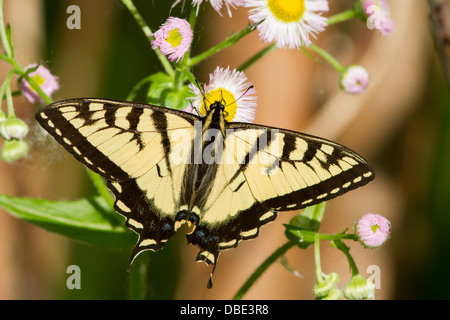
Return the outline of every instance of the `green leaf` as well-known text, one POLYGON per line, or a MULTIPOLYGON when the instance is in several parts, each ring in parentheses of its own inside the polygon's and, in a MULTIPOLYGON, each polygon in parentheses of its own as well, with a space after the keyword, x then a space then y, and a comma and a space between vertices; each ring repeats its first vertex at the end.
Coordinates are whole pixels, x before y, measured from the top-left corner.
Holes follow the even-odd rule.
POLYGON ((87 198, 75 201, 52 201, 40 199, 21 197, 14 197, 0 194, 0 206, 7 210, 11 214, 16 217, 34 224, 45 229, 68 237, 72 239, 103 247, 123 248, 133 246, 136 241, 136 235, 123 224, 119 224, 117 220, 112 218, 109 206, 102 197, 87 198))
POLYGON ((193 96, 188 86, 182 86, 181 90, 177 90, 169 91, 166 96, 165 102, 166 106, 179 110, 183 109, 185 107, 189 106, 190 102, 187 98, 193 96))
POLYGON ((314 242, 314 235, 319 229, 325 210, 326 202, 324 202, 319 204, 303 209, 301 213, 293 217, 290 221, 288 225, 285 225, 286 229, 285 234, 288 239, 298 242, 299 241, 298 246, 302 248, 307 248, 310 244, 314 242))
POLYGON ((180 110, 189 105, 189 100, 186 98, 193 96, 187 85, 183 85, 178 88, 174 87, 174 81, 171 77, 164 73, 160 72, 152 75, 147 79, 151 81, 147 94, 147 103, 154 104, 174 109, 180 110))

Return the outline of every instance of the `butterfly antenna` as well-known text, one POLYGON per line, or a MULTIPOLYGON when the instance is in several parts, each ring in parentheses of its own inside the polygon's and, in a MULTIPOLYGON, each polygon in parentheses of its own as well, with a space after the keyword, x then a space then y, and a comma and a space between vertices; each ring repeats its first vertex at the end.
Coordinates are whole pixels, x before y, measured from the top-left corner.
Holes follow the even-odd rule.
POLYGON ((211 103, 206 97, 205 92, 201 86, 198 82, 196 78, 196 82, 197 86, 198 87, 203 98, 203 102, 205 110, 205 111, 209 111, 207 107, 206 101, 207 102, 211 105, 211 103))
POLYGON ((223 90, 221 90, 221 102, 225 107, 226 103, 226 102, 223 97, 223 90))
POLYGON ((254 88, 254 86, 252 85, 248 87, 243 94, 236 99, 231 103, 228 105, 231 105, 235 103, 239 100, 244 96, 246 95, 249 90, 254 88))
POLYGON ((191 108, 196 111, 197 115, 200 116, 201 116, 201 114, 199 110, 192 104, 192 101, 190 101, 191 108))

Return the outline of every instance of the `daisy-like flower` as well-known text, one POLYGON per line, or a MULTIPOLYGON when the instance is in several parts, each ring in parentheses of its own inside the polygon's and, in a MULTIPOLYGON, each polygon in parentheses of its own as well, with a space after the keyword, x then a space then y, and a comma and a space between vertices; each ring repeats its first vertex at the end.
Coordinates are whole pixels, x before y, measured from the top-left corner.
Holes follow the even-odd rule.
MULTIPOLYGON (((32 64, 25 66, 25 71, 38 67, 36 70, 27 75, 36 82, 36 83, 46 95, 50 97, 55 91, 59 89, 58 77, 52 75, 48 69, 42 65, 32 64)), ((27 80, 23 78, 20 83, 20 87, 22 92, 26 99, 32 103, 36 102, 34 101, 44 102, 43 100, 34 88, 33 89, 27 80)))
MULTIPOLYGON (((226 5, 228 13, 230 17, 232 16, 231 9, 232 8, 234 9, 239 6, 243 6, 245 1, 246 0, 209 0, 210 3, 214 10, 217 11, 221 16, 221 10, 224 4, 226 5)), ((204 0, 192 0, 193 5, 197 5, 197 11, 198 13, 198 9, 202 2, 206 1, 204 0)), ((173 7, 179 3, 181 2, 181 0, 177 0, 172 6, 173 7)))
POLYGON ((340 85, 343 90, 348 93, 353 94, 360 94, 366 91, 369 84, 369 75, 366 69, 361 66, 357 65, 352 65, 346 69, 341 73, 340 80, 340 85))
POLYGON ((228 66, 226 69, 217 67, 210 76, 210 82, 201 90, 192 84, 188 85, 195 95, 192 102, 192 106, 186 107, 183 111, 194 113, 200 112, 202 116, 206 115, 206 110, 212 104, 217 101, 223 101, 225 105, 226 120, 230 122, 246 122, 250 123, 254 121, 256 110, 256 92, 244 74, 245 73, 235 70, 230 70, 228 66))
POLYGON ((387 219, 380 215, 376 214, 367 213, 358 221, 355 228, 357 236, 359 240, 365 247, 370 248, 376 248, 382 245, 387 239, 390 233, 390 223, 387 219))
POLYGON ((245 6, 252 8, 249 13, 249 19, 254 23, 259 23, 257 27, 259 32, 259 36, 264 42, 269 43, 274 41, 279 48, 297 48, 300 46, 309 46, 311 43, 310 36, 316 39, 316 34, 324 30, 327 24, 327 19, 320 14, 329 10, 328 0, 246 0, 245 6))
POLYGON ((167 56, 169 60, 179 62, 190 47, 193 37, 193 33, 188 22, 186 20, 173 17, 169 17, 163 25, 152 35, 156 38, 151 41, 153 51, 154 50, 159 47, 161 53, 167 56))
POLYGON ((385 36, 389 35, 392 31, 394 27, 394 23, 391 18, 390 12, 390 8, 387 0, 362 0, 363 9, 368 17, 367 21, 367 25, 369 29, 377 29, 381 34, 385 36))

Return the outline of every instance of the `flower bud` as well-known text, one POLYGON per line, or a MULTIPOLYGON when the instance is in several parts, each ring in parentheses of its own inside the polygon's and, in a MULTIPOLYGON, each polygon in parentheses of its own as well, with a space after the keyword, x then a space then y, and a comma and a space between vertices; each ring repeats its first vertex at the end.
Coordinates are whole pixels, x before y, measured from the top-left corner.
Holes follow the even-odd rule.
POLYGON ((343 294, 341 290, 337 288, 333 288, 325 297, 321 298, 321 300, 340 300, 342 298, 343 294))
POLYGON ((347 93, 354 94, 360 94, 366 91, 369 84, 369 75, 366 69, 361 66, 357 65, 352 65, 341 73, 340 80, 340 85, 342 89, 347 93))
POLYGON ((339 274, 335 273, 331 273, 328 275, 326 275, 326 280, 321 283, 315 286, 313 290, 313 292, 316 298, 321 299, 322 299, 329 295, 339 281, 339 274))
POLYGON ((5 162, 10 163, 11 163, 23 157, 28 153, 28 148, 29 150, 28 144, 23 140, 6 140, 1 150, 1 157, 5 162))
POLYGON ((349 282, 345 285, 343 292, 346 299, 353 300, 373 299, 375 296, 375 284, 358 273, 357 275, 353 276, 349 282))
POLYGON ((20 119, 16 118, 11 118, 13 119, 7 119, 3 121, 0 121, 0 135, 2 138, 6 140, 10 140, 14 139, 19 140, 23 139, 27 134, 29 130, 29 129, 26 123, 20 119))

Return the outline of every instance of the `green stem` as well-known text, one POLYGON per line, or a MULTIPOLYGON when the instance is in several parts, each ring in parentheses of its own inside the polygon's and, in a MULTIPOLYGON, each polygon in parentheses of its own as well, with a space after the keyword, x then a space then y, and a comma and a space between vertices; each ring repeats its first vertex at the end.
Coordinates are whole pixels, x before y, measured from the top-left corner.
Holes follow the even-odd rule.
POLYGON ((329 63, 340 73, 344 72, 346 68, 339 63, 334 57, 323 49, 314 44, 311 44, 308 48, 317 53, 318 54, 329 63))
POLYGON ((12 50, 10 47, 7 37, 4 23, 3 8, 3 0, 0 0, 0 35, 2 44, 4 49, 7 56, 10 57, 12 56, 12 50))
POLYGON ((6 81, 4 82, 3 83, 0 88, 0 116, 3 116, 1 117, 0 118, 1 119, 3 118, 7 115, 3 112, 2 108, 3 98, 6 88, 6 81))
POLYGON ((258 60, 267 54, 275 50, 276 48, 276 44, 272 44, 270 45, 269 45, 264 48, 251 57, 240 66, 239 66, 237 70, 242 71, 243 71, 246 69, 258 60))
POLYGON ((249 289, 267 268, 286 252, 288 250, 296 244, 295 242, 289 241, 279 248, 274 252, 259 266, 242 286, 238 291, 233 298, 235 300, 240 300, 246 293, 249 289))
POLYGON ((139 12, 132 1, 133 0, 122 0, 122 2, 127 8, 130 12, 140 27, 143 31, 145 35, 149 38, 151 37, 153 33, 151 29, 146 23, 142 16, 141 16, 139 12))
POLYGON ((318 234, 316 233, 315 237, 314 238, 314 254, 315 266, 316 278, 319 285, 322 283, 323 278, 322 274, 323 275, 321 267, 320 252, 320 239, 318 234))
POLYGON ((257 25, 251 24, 244 29, 238 32, 233 34, 220 43, 216 45, 204 52, 192 58, 187 62, 186 66, 191 67, 212 55, 216 53, 225 48, 233 46, 236 43, 246 35, 253 31, 257 25))
POLYGON ((196 31, 195 30, 195 27, 197 19, 197 15, 195 6, 192 6, 189 17, 189 22, 192 32, 196 31))
MULTIPOLYGON (((151 39, 153 33, 150 27, 148 26, 143 18, 132 1, 133 0, 122 0, 122 2, 127 8, 146 36, 147 38, 151 39)), ((167 74, 173 77, 175 73, 168 59, 157 49, 155 51, 157 56, 165 70, 167 74)))
POLYGON ((356 238, 355 234, 346 234, 342 233, 328 234, 322 234, 318 233, 318 236, 320 240, 330 240, 330 241, 346 239, 352 240, 356 240, 356 238))
POLYGON ((331 25, 349 20, 358 16, 358 14, 353 8, 339 13, 333 16, 329 17, 327 21, 328 25, 331 25))
POLYGON ((344 244, 345 243, 341 240, 335 240, 333 242, 337 248, 343 252, 346 256, 350 267, 352 271, 352 276, 359 274, 359 273, 358 269, 354 260, 350 254, 349 250, 350 250, 348 246, 344 244))
POLYGON ((132 101, 136 98, 137 94, 139 91, 145 84, 150 83, 151 83, 152 75, 146 77, 141 80, 135 85, 127 96, 126 99, 128 101, 132 101))
POLYGON ((11 78, 14 73, 14 70, 10 70, 7 75, 5 79, 5 84, 4 82, 5 88, 4 88, 6 92, 7 93, 5 93, 7 105, 7 117, 10 118, 15 118, 15 113, 12 98, 11 92, 10 83, 11 78))
POLYGON ((183 73, 184 77, 188 79, 188 81, 196 86, 197 86, 197 82, 195 77, 191 71, 185 66, 184 66, 179 70, 183 73))

